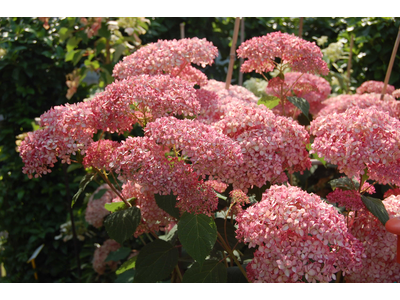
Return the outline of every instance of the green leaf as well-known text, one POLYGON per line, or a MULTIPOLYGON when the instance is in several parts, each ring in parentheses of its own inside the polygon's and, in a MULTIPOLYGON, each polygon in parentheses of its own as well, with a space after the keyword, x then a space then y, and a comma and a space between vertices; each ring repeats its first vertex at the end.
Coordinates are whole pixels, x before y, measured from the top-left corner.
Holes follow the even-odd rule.
POLYGON ((74 55, 78 52, 80 51, 78 50, 72 50, 68 52, 67 53, 65 57, 65 62, 70 61, 72 61, 74 57, 74 55))
POLYGON ((91 173, 87 173, 82 179, 80 183, 78 192, 74 195, 71 203, 71 207, 73 207, 73 206, 79 197, 81 193, 85 190, 86 186, 93 180, 96 174, 91 173))
POLYGON ((112 261, 119 261, 124 259, 128 257, 128 256, 131 252, 131 249, 127 247, 122 247, 116 250, 117 251, 110 252, 105 260, 105 262, 112 261))
POLYGON ((67 42, 67 52, 69 52, 76 48, 76 47, 79 43, 81 40, 80 38, 72 37, 70 37, 67 42))
POLYGON ((124 44, 119 44, 119 45, 115 47, 115 52, 114 50, 112 62, 115 63, 117 63, 121 56, 123 52, 126 48, 124 44))
POLYGON ((68 166, 67 171, 67 173, 71 172, 77 169, 82 167, 82 164, 81 164, 75 163, 77 164, 72 164, 68 166))
POLYGON ((288 98, 287 96, 288 101, 295 105, 298 109, 299 108, 302 112, 307 118, 309 121, 309 112, 310 106, 307 100, 303 98, 293 96, 289 96, 288 98))
POLYGON ((73 30, 66 27, 62 27, 58 32, 60 37, 60 42, 62 42, 66 40, 69 36, 70 34, 73 30))
POLYGON ((215 223, 213 219, 205 215, 199 214, 198 215, 185 212, 181 217, 178 223, 178 236, 181 243, 188 253, 192 257, 201 264, 205 261, 206 256, 209 254, 215 243, 217 238, 217 228, 215 223))
POLYGON ((141 220, 141 214, 140 209, 134 206, 124 210, 115 212, 106 217, 104 222, 106 231, 110 237, 116 241, 121 244, 133 234, 138 226, 141 220))
POLYGON ((263 96, 258 100, 257 104, 259 105, 263 105, 270 109, 272 109, 277 106, 280 102, 280 100, 278 97, 272 96, 263 96))
POLYGON ((154 194, 157 205, 162 209, 173 217, 177 219, 181 218, 180 217, 180 213, 179 210, 176 206, 176 199, 177 197, 171 193, 170 195, 166 195, 154 194))
POLYGON ((102 189, 100 190, 96 193, 94 194, 93 199, 95 200, 100 199, 103 195, 104 197, 104 194, 109 190, 105 189, 102 189))
POLYGON ((136 255, 125 262, 116 270, 116 274, 119 275, 128 270, 133 269, 135 268, 136 262, 138 256, 136 255))
POLYGON ((122 201, 118 202, 108 203, 107 202, 104 206, 105 209, 111 212, 115 212, 123 210, 126 208, 126 204, 122 201))
POLYGON ((334 191, 336 188, 340 188, 344 190, 358 190, 359 186, 359 183, 355 180, 353 180, 347 177, 340 177, 342 178, 334 179, 328 182, 331 186, 331 187, 334 191))
POLYGON ((74 56, 73 54, 72 62, 74 66, 78 64, 80 60, 83 56, 83 54, 87 51, 83 50, 78 50, 74 51, 74 56))
POLYGON ((116 278, 115 283, 133 283, 135 274, 136 273, 134 269, 130 269, 125 272, 124 272, 116 278))
POLYGON ((227 283, 227 270, 224 264, 220 262, 212 260, 208 260, 201 264, 195 262, 185 273, 183 277, 183 283, 227 283))
POLYGON ((144 283, 155 282, 163 280, 167 278, 171 273, 177 264, 178 262, 178 250, 171 244, 165 241, 157 239, 152 242, 146 245, 141 249, 136 262, 136 271, 135 282, 140 282, 144 283))
POLYGON ((178 233, 177 229, 178 229, 177 225, 174 225, 174 226, 167 234, 159 236, 159 238, 165 241, 169 242, 174 245, 175 244, 178 237, 178 233))
POLYGON ((361 195, 362 200, 365 205, 370 212, 376 217, 377 217, 380 222, 384 225, 389 220, 389 216, 387 211, 382 201, 382 200, 368 196, 361 195))

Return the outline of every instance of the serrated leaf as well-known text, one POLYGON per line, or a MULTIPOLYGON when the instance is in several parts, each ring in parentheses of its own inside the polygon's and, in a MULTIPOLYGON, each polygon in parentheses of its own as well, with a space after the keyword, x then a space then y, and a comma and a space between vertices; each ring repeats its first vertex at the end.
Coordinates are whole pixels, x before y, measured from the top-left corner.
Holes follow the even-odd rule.
POLYGON ((154 194, 157 205, 162 209, 173 217, 177 219, 181 218, 180 217, 180 213, 179 210, 176 206, 176 201, 177 197, 171 193, 170 195, 166 195, 154 194))
POLYGON ((112 213, 108 216, 106 218, 104 222, 106 231, 110 237, 116 241, 121 244, 127 239, 132 236, 139 224, 141 220, 141 214, 140 209, 134 206, 125 210, 119 211, 112 213))
POLYGON ((171 273, 177 264, 179 254, 177 249, 171 244, 165 241, 157 239, 152 242, 146 245, 141 249, 136 262, 136 273, 134 281, 137 282, 147 283, 160 281, 166 279, 171 273))
POLYGON ((266 95, 268 96, 263 96, 258 100, 257 104, 259 105, 263 105, 270 109, 272 109, 277 106, 280 102, 280 100, 278 97, 272 96, 270 96, 266 95))
POLYGON ((131 253, 131 249, 127 247, 122 247, 114 251, 110 252, 105 260, 105 262, 112 261, 119 261, 125 259, 131 253))
POLYGON ((134 269, 136 264, 137 258, 138 256, 136 255, 125 262, 116 270, 116 274, 118 275, 123 274, 121 273, 128 271, 126 270, 134 269))
POLYGON ((105 203, 104 208, 109 211, 114 213, 115 212, 123 210, 126 208, 126 204, 124 202, 120 201, 121 202, 105 203))
POLYGON ((93 180, 96 174, 91 173, 87 173, 82 179, 80 183, 78 192, 74 195, 71 203, 71 207, 73 207, 73 206, 79 197, 81 193, 85 190, 86 186, 93 180))
POLYGON ((288 101, 295 105, 298 109, 299 108, 302 112, 307 118, 309 121, 309 111, 310 107, 309 103, 306 99, 298 97, 293 96, 289 96, 288 98, 287 96, 288 101))
POLYGON ((365 205, 370 212, 376 217, 377 217, 380 222, 384 225, 389 220, 389 216, 387 211, 382 201, 382 200, 368 196, 361 195, 362 200, 365 205))
POLYGON ((340 177, 342 178, 334 179, 328 182, 333 190, 337 188, 340 188, 344 190, 358 190, 359 186, 359 184, 358 182, 347 177, 340 177))
POLYGON ((205 215, 199 214, 197 215, 184 212, 181 218, 178 223, 178 236, 180 241, 182 245, 186 250, 190 256, 200 263, 200 264, 204 262, 207 255, 209 254, 215 243, 217 238, 217 228, 215 223, 213 219, 205 215))
POLYGON ((224 264, 220 262, 212 260, 208 260, 202 264, 195 262, 185 273, 183 277, 183 283, 227 283, 227 270, 224 264))

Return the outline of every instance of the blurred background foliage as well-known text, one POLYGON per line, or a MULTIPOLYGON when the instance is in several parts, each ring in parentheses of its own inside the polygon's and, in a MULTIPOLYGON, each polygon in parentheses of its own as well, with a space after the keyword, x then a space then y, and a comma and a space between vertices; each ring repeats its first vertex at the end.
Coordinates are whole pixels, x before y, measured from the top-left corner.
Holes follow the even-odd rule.
MULTIPOLYGON (((98 186, 94 183, 90 183, 71 211, 70 206, 72 197, 79 188, 79 182, 84 174, 83 168, 55 166, 52 172, 41 178, 29 180, 22 172, 22 162, 16 150, 16 143, 23 138, 23 134, 36 129, 35 118, 56 105, 79 102, 91 96, 113 81, 111 74, 114 66, 122 57, 132 53, 141 46, 162 39, 180 39, 182 23, 185 37, 199 37, 212 41, 220 53, 214 64, 203 69, 208 78, 225 82, 229 61, 229 57, 235 19, 214 17, 200 18, 179 17, 175 18, 97 18, 0 18, 0 231, 0 263, 3 267, 0 282, 115 282, 115 276, 112 272, 99 276, 93 271, 92 262, 95 244, 101 244, 107 237, 104 231, 92 227, 85 222, 84 215, 88 197, 98 186), (83 240, 64 235, 64 230, 72 220, 78 225, 83 240), (36 258, 37 281, 31 264, 26 262, 40 245, 45 245, 36 258)), ((323 52, 332 72, 330 78, 335 93, 343 93, 346 89, 342 78, 346 76, 351 34, 354 39, 350 93, 366 80, 383 81, 400 24, 400 18, 321 18, 303 18, 302 37, 309 41, 315 41, 324 49, 328 49, 330 44, 340 49, 341 55, 335 58, 329 57, 330 49, 323 52)), ((300 18, 278 17, 244 18, 244 40, 276 31, 299 34, 300 18)), ((400 89, 400 57, 397 55, 389 83, 400 89)), ((235 61, 232 84, 239 84, 239 60, 235 61)), ((252 77, 261 78, 256 73, 243 75, 244 81, 252 77)), ((238 46, 242 38, 239 33, 238 46)))

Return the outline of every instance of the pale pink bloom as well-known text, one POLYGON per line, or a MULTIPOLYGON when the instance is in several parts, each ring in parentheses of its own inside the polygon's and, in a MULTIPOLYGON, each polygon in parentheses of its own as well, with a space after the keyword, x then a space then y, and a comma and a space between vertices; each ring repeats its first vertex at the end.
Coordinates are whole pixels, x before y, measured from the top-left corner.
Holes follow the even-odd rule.
POLYGON ((119 262, 111 261, 105 262, 106 259, 110 252, 113 252, 117 250, 121 247, 121 245, 115 241, 111 239, 107 239, 98 249, 97 247, 94 253, 93 264, 93 266, 94 270, 100 275, 104 274, 107 268, 108 268, 113 271, 115 271, 118 266, 119 262))
POLYGON ((253 259, 247 266, 247 273, 250 280, 254 282, 300 282, 304 280, 310 282, 330 282, 338 271, 345 273, 360 271, 363 252, 361 243, 348 232, 344 217, 332 206, 323 201, 316 195, 305 192, 298 187, 274 185, 264 193, 260 202, 248 208, 237 216, 238 228, 236 232, 239 240, 249 244, 249 248, 258 246, 253 259))
POLYGON ((124 57, 122 61, 115 66, 113 72, 113 76, 117 79, 121 79, 144 74, 152 75, 165 74, 169 74, 173 77, 179 77, 192 83, 201 85, 206 83, 205 77, 201 75, 199 71, 190 65, 193 63, 202 66, 203 68, 207 65, 211 65, 218 54, 217 48, 210 42, 205 39, 200 39, 196 37, 177 40, 160 40, 156 43, 151 43, 141 48, 129 56, 124 57))
POLYGON ((241 86, 235 85, 229 85, 229 89, 226 89, 226 84, 227 83, 212 79, 208 80, 206 85, 201 88, 203 89, 214 92, 221 98, 227 97, 228 96, 238 98, 247 102, 252 102, 257 103, 258 99, 252 92, 245 88, 241 86))
POLYGON ((324 157, 325 161, 337 165, 340 172, 345 173, 350 179, 354 176, 357 178, 364 173, 365 168, 370 179, 378 181, 383 184, 390 183, 397 184, 399 181, 398 176, 394 176, 394 171, 400 167, 399 163, 400 159, 400 121, 390 116, 385 112, 379 111, 374 108, 361 109, 353 107, 340 114, 335 113, 324 117, 319 117, 311 122, 311 132, 315 137, 310 153, 317 153, 319 157, 324 157))
POLYGON ((116 196, 115 194, 107 184, 104 184, 99 187, 96 190, 90 197, 85 213, 85 220, 94 227, 99 228, 103 225, 103 218, 110 214, 110 211, 106 210, 104 206, 107 203, 111 203, 116 196), (101 190, 107 190, 98 200, 94 198, 101 190))
MULTIPOLYGON (((131 181, 127 181, 122 187, 122 194, 125 199, 137 198, 134 201, 134 205, 140 209, 141 213, 141 220, 139 225, 134 234, 135 237, 137 237, 144 233, 158 232, 166 227, 168 227, 170 223, 176 221, 173 217, 163 210, 158 206, 155 200, 154 194, 144 190, 141 185, 138 184, 131 181)), ((119 197, 115 197, 111 202, 121 202, 121 199, 119 197)))
POLYGON ((226 189, 228 186, 227 184, 216 180, 209 180, 205 182, 205 184, 211 186, 215 191, 219 193, 223 193, 226 189))
POLYGON ((397 89, 393 91, 392 96, 397 99, 400 98, 400 89, 397 89))
POLYGON ((101 140, 94 142, 90 145, 86 151, 86 155, 83 159, 82 163, 85 168, 92 167, 96 168, 100 170, 104 169, 110 172, 109 164, 110 164, 113 151, 121 145, 118 142, 109 140, 101 140))
MULTIPOLYGON (((357 94, 370 93, 376 93, 381 94, 383 90, 384 84, 385 83, 380 81, 368 80, 370 81, 363 82, 356 90, 357 94)), ((395 89, 395 87, 391 85, 387 84, 385 93, 391 95, 395 89)))
MULTIPOLYGON (((321 77, 311 74, 296 72, 289 72, 284 74, 284 85, 282 86, 285 93, 288 89, 290 93, 286 93, 283 100, 285 101, 285 113, 291 117, 295 112, 297 116, 302 112, 286 99, 287 96, 294 96, 306 99, 309 102, 310 106, 309 112, 314 115, 325 106, 321 102, 327 98, 331 91, 330 85, 328 81, 321 77)), ((281 99, 281 84, 274 85, 274 81, 280 77, 276 77, 271 79, 266 89, 266 93, 277 97, 281 99)), ((282 106, 279 105, 272 109, 277 114, 283 115, 282 106)))
POLYGON ((49 168, 54 166, 58 158, 64 163, 70 164, 70 156, 76 154, 80 151, 82 155, 89 145, 93 142, 92 137, 96 130, 92 111, 86 102, 75 104, 66 104, 62 106, 57 106, 42 114, 40 118, 39 124, 42 128, 33 132, 29 132, 26 138, 21 143, 19 147, 20 156, 24 162, 23 173, 27 174, 29 178, 33 178, 32 174, 36 172, 35 177, 39 177, 43 174, 51 172, 49 168))
MULTIPOLYGON (((368 211, 364 209, 357 212, 356 218, 352 212, 349 217, 354 221, 349 225, 349 229, 356 238, 362 243, 365 250, 366 257, 362 259, 363 268, 361 272, 349 272, 345 277, 347 282, 365 283, 386 282, 400 282, 400 264, 396 263, 397 243, 397 236, 387 231, 380 221, 368 211)), ((400 196, 396 196, 392 195, 384 200, 383 203, 388 213, 390 218, 400 217, 400 196)))
POLYGON ((321 103, 326 106, 319 111, 317 116, 325 116, 330 115, 334 113, 341 113, 345 112, 349 108, 356 107, 363 108, 374 107, 375 109, 384 111, 388 112, 390 116, 400 118, 400 103, 393 98, 393 97, 389 95, 385 95, 383 100, 384 101, 380 100, 381 95, 376 93, 369 93, 365 94, 357 94, 349 95, 345 94, 329 98, 321 103))
POLYGON ((322 60, 323 55, 319 47, 313 41, 312 43, 290 34, 278 32, 273 32, 261 37, 255 37, 242 43, 237 50, 238 57, 246 59, 241 68, 241 72, 249 72, 254 71, 258 73, 272 72, 276 65, 275 58, 281 58, 280 63, 290 68, 295 72, 308 73, 327 75, 329 72, 326 62, 322 60))

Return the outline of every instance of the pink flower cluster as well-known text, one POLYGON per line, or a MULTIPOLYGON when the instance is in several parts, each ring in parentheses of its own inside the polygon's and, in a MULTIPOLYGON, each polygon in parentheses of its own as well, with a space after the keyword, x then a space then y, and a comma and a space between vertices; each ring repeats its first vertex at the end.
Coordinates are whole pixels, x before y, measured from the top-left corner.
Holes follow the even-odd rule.
MULTIPOLYGON (((278 76, 270 80, 266 89, 266 93, 277 97, 281 99, 282 98, 281 89, 283 89, 285 105, 285 113, 291 117, 296 110, 298 115, 301 111, 286 99, 287 96, 295 96, 303 98, 309 102, 310 106, 309 112, 314 115, 318 113, 323 107, 322 101, 326 99, 331 92, 331 88, 328 81, 321 77, 311 74, 296 72, 289 72, 284 74, 284 79, 283 83, 278 76), (273 83, 278 80, 278 85, 273 83), (285 92, 290 89, 289 93, 285 92)), ((283 115, 282 107, 279 105, 272 110, 278 114, 283 115)))
MULTIPOLYGON (((352 272, 347 274, 345 278, 347 282, 363 283, 390 282, 400 282, 400 266, 396 261, 397 236, 388 232, 379 220, 368 211, 364 209, 357 212, 356 218, 352 212, 351 216, 354 220, 349 229, 354 236, 362 243, 365 250, 366 257, 362 259, 363 268, 362 272, 352 272)), ((383 201, 390 218, 396 217, 400 217, 400 196, 394 196, 392 195, 383 201)))
POLYGON ((228 183, 235 175, 234 167, 242 162, 242 155, 240 145, 225 135, 219 132, 213 127, 202 123, 196 120, 188 120, 190 119, 179 120, 173 117, 160 118, 149 124, 145 129, 145 134, 155 140, 157 144, 161 144, 169 148, 175 147, 176 151, 181 151, 181 155, 190 159, 192 168, 197 171, 197 174, 202 176, 209 175, 214 178, 228 183))
POLYGON ((145 191, 155 194, 167 195, 171 193, 178 196, 178 201, 177 205, 182 212, 203 213, 209 215, 215 210, 218 204, 218 199, 214 191, 211 186, 205 184, 203 180, 199 180, 197 174, 190 165, 185 163, 180 157, 166 157, 164 148, 154 142, 154 140, 148 137, 128 137, 114 153, 110 167, 114 168, 117 173, 121 174, 121 178, 139 183, 145 191))
POLYGON ((103 220, 110 212, 104 208, 106 203, 111 203, 116 196, 115 194, 107 184, 102 184, 104 185, 99 186, 89 199, 89 201, 85 213, 85 220, 94 227, 99 228, 103 225, 103 220), (98 199, 93 199, 102 189, 107 191, 98 199))
POLYGON ((398 166, 398 162, 400 158, 400 120, 391 117, 383 111, 379 111, 374 108, 361 109, 354 107, 348 109, 344 113, 328 115, 324 117, 319 117, 311 122, 311 132, 315 137, 312 147, 311 153, 316 153, 330 163, 337 165, 340 172, 345 173, 350 179, 354 176, 357 178, 364 173, 366 167, 369 179, 378 181, 383 184, 390 182, 394 184, 399 183, 399 177, 387 172, 391 166, 398 166))
POLYGON ((193 84, 197 84, 201 85, 206 84, 207 80, 206 76, 200 71, 191 66, 191 63, 200 65, 204 68, 207 65, 211 65, 215 57, 218 56, 218 50, 213 44, 205 39, 199 39, 196 37, 177 40, 160 40, 156 43, 150 43, 136 51, 131 55, 126 57, 114 67, 113 76, 117 79, 122 79, 143 74, 153 75, 162 74, 169 74, 173 77, 179 77, 193 84))
MULTIPOLYGON (((135 202, 135 206, 139 208, 141 212, 141 221, 134 235, 136 237, 137 237, 144 233, 157 232, 167 227, 170 223, 175 221, 175 218, 172 217, 158 206, 155 200, 154 194, 151 193, 143 189, 139 184, 129 181, 122 185, 122 194, 125 199, 136 198, 135 202)), ((121 199, 119 197, 115 197, 111 202, 121 202, 121 199)))
POLYGON ((311 162, 307 151, 305 145, 309 143, 309 135, 303 127, 293 120, 288 118, 275 115, 272 111, 263 106, 259 106, 254 104, 254 105, 231 107, 219 121, 213 125, 234 140, 238 142, 242 150, 244 162, 235 168, 236 175, 233 179, 233 187, 247 192, 247 189, 254 185, 260 187, 268 181, 273 183, 284 182, 287 178, 284 172, 286 170, 290 173, 299 171, 301 172, 311 167, 311 162))
POLYGON ((350 95, 344 94, 337 96, 329 98, 321 103, 325 106, 319 111, 318 116, 325 116, 330 115, 334 113, 341 113, 345 112, 348 108, 357 107, 364 109, 369 107, 373 107, 378 110, 388 112, 390 116, 400 119, 400 103, 393 98, 393 97, 389 95, 385 95, 383 101, 379 99, 381 95, 376 93, 368 93, 366 94, 356 94, 350 95))
POLYGON ((383 198, 385 199, 393 195, 396 196, 400 195, 400 188, 393 188, 395 189, 390 189, 384 193, 383 198))
POLYGON ((108 266, 113 272, 117 268, 118 264, 118 262, 112 261, 105 262, 106 259, 110 252, 113 252, 117 250, 121 247, 121 245, 115 241, 111 239, 108 239, 98 248, 94 251, 93 266, 94 270, 100 275, 104 274, 108 266))
POLYGON ((249 247, 258 247, 251 262, 247 266, 247 275, 252 282, 330 282, 338 271, 345 273, 358 272, 362 266, 363 249, 361 243, 348 232, 344 217, 338 213, 334 207, 324 202, 318 196, 302 191, 299 187, 289 186, 280 186, 274 185, 263 194, 262 201, 250 207, 238 215, 236 219, 238 223, 237 238, 245 243, 249 243, 249 247))
MULTIPOLYGON (((356 89, 356 93, 358 94, 369 93, 376 93, 381 94, 383 90, 384 86, 384 82, 371 80, 363 83, 356 89)), ((391 85, 387 84, 385 93, 391 95, 395 89, 395 87, 391 85)))
POLYGON ((118 142, 109 140, 101 140, 94 142, 90 145, 86 151, 86 155, 84 158, 82 163, 85 168, 92 167, 96 168, 100 170, 104 169, 105 170, 110 171, 109 165, 111 161, 112 155, 116 148, 117 148, 121 145, 118 142))
POLYGON ((28 175, 29 179, 33 177, 32 174, 36 172, 35 178, 52 171, 48 167, 53 167, 57 160, 57 158, 61 159, 62 163, 70 163, 70 154, 75 155, 79 151, 83 154, 89 145, 93 142, 92 137, 95 132, 93 115, 87 103, 83 102, 78 104, 67 104, 64 106, 57 106, 53 108, 41 115, 39 124, 42 128, 33 132, 29 132, 24 140, 19 147, 20 156, 24 162, 23 173, 28 175))
POLYGON ((329 72, 326 62, 322 59, 323 55, 319 47, 314 42, 312 43, 290 34, 278 32, 273 32, 261 37, 255 37, 242 43, 237 50, 238 57, 247 59, 242 65, 241 72, 249 72, 253 71, 260 73, 273 71, 276 65, 275 59, 280 58, 280 63, 290 68, 294 71, 305 73, 310 73, 327 75, 329 72))

